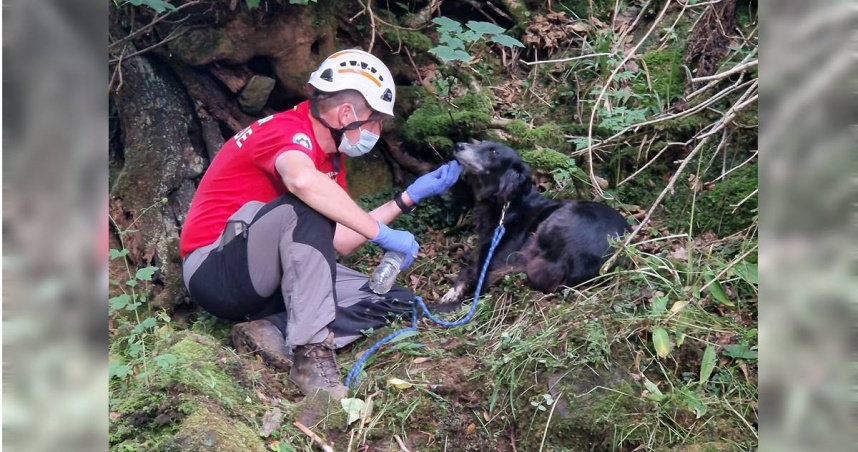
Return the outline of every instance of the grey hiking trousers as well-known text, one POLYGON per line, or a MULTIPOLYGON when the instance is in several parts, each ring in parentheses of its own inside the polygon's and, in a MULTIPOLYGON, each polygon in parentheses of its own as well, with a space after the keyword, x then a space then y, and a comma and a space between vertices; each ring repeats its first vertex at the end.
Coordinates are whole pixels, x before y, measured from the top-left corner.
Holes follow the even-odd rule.
POLYGON ((289 352, 291 347, 322 342, 330 332, 334 332, 336 348, 340 348, 360 338, 362 330, 381 327, 411 312, 414 294, 404 287, 396 286, 385 295, 378 295, 368 289, 368 276, 336 263, 333 241, 336 224, 312 209, 295 196, 287 194, 267 204, 251 201, 232 215, 218 240, 187 255, 183 264, 184 282, 192 297, 204 309, 219 318, 234 321, 241 321, 265 318, 273 322, 284 334, 289 352))

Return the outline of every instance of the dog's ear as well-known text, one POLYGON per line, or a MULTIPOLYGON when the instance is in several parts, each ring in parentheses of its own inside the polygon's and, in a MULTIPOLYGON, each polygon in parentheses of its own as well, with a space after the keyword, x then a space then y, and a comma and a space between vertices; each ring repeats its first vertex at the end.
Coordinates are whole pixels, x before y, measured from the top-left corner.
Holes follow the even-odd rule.
POLYGON ((530 177, 530 168, 527 164, 520 162, 515 162, 510 167, 500 178, 498 187, 497 196, 504 202, 509 201, 518 196, 522 196, 528 194, 532 188, 530 177))

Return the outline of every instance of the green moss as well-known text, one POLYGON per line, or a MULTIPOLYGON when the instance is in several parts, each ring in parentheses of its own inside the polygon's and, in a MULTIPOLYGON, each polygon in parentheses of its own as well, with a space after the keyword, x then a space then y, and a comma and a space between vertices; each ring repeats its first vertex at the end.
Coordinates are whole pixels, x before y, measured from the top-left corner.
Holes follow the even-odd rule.
POLYGON ((217 401, 227 408, 231 408, 243 403, 248 394, 239 384, 245 378, 240 361, 234 357, 224 356, 220 359, 219 347, 216 343, 208 344, 203 344, 191 337, 185 337, 169 348, 169 352, 179 358, 179 363, 165 375, 166 379, 176 384, 217 401))
MULTIPOLYGON (((663 103, 669 103, 673 100, 682 96, 685 88, 683 75, 681 65, 683 57, 681 49, 675 48, 670 48, 660 51, 656 51, 645 53, 643 57, 650 75, 652 90, 658 94, 663 103)), ((646 91, 646 80, 640 80, 635 85, 635 90, 641 92, 646 91)))
POLYGON ((519 152, 524 161, 534 168, 550 171, 555 169, 564 168, 575 166, 575 162, 566 155, 549 148, 538 150, 527 150, 519 152))
POLYGON ((564 135, 565 131, 563 127, 555 123, 549 123, 533 128, 528 127, 522 120, 514 120, 505 126, 505 130, 511 135, 511 141, 514 146, 521 148, 525 148, 546 147, 556 149, 567 149, 569 146, 564 135))
POLYGON ((349 189, 349 195, 356 199, 363 195, 376 193, 392 186, 392 174, 389 166, 382 155, 376 151, 360 158, 345 158, 347 174, 347 182, 349 189))
MULTIPOLYGON (((235 437, 235 431, 249 430, 243 423, 247 416, 256 414, 249 401, 255 398, 247 388, 250 380, 239 358, 224 351, 213 338, 189 332, 180 332, 172 334, 172 342, 152 351, 152 355, 172 353, 179 361, 168 369, 160 369, 150 360, 150 381, 148 386, 140 379, 132 379, 122 385, 126 389, 111 391, 111 398, 121 402, 111 405, 111 410, 118 416, 111 421, 110 440, 113 450, 130 451, 164 450, 176 433, 191 425, 196 426, 189 431, 197 431, 201 429, 194 419, 206 418, 212 434, 216 439, 229 432, 229 437, 235 437)), ((181 449, 186 450, 234 450, 213 448, 209 449, 181 449)), ((228 441, 218 439, 218 444, 233 444, 228 441)))
POLYGON ((485 94, 470 92, 455 100, 456 107, 429 97, 425 98, 423 103, 401 124, 399 129, 406 140, 414 144, 423 145, 427 143, 445 148, 451 146, 455 139, 464 139, 472 136, 487 127, 491 120, 491 98, 485 94))
POLYGON ((216 410, 201 409, 186 418, 181 424, 175 437, 164 446, 164 451, 186 451, 190 452, 199 451, 240 452, 251 451, 264 452, 266 448, 263 442, 257 434, 246 425, 228 418, 216 410))
POLYGON ((426 52, 435 45, 430 38, 424 33, 417 31, 399 30, 384 26, 382 30, 385 39, 394 44, 401 41, 402 45, 409 49, 412 55, 418 55, 426 52))

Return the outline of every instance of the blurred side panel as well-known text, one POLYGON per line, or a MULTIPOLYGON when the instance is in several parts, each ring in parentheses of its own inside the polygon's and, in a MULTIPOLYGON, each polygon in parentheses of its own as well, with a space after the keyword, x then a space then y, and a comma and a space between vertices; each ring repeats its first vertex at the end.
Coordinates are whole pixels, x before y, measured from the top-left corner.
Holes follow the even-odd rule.
POLYGON ((3 5, 3 329, 3 449, 11 451, 91 451, 107 449, 107 199, 107 51, 107 0, 4 0, 3 5))

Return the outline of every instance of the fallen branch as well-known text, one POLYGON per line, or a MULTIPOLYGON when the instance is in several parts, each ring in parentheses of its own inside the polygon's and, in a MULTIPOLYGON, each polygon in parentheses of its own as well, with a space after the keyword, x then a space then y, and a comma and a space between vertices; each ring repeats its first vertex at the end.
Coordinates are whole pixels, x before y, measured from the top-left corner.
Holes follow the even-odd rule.
POLYGON ((649 222, 653 213, 660 205, 665 196, 672 191, 676 182, 688 164, 698 152, 700 152, 712 136, 727 126, 738 113, 738 112, 757 99, 758 95, 755 94, 746 100, 749 95, 756 90, 758 84, 754 83, 751 86, 724 115, 720 120, 713 124, 711 130, 694 137, 686 143, 689 144, 698 139, 699 141, 693 150, 684 158, 664 189, 659 195, 647 212, 645 217, 634 231, 628 236, 624 242, 605 263, 599 271, 604 273, 613 266, 623 249, 628 246, 632 241, 649 222))
POLYGON ((561 392, 554 401, 547 421, 541 442, 539 450, 541 452, 543 449, 549 426, 555 410, 557 406, 559 401, 563 394, 561 392))
POLYGON ((756 189, 738 203, 734 205, 731 205, 731 207, 735 207, 734 208, 730 214, 735 213, 737 209, 752 197, 758 193, 759 189, 756 189))
POLYGON ((394 435, 394 438, 400 448, 401 452, 411 452, 407 448, 402 440, 398 435, 394 435))
POLYGON ((295 426, 310 438, 315 443, 321 447, 323 451, 328 452, 334 452, 333 447, 329 445, 316 434, 308 428, 298 421, 294 421, 293 425, 295 426))
POLYGON ((669 147, 673 146, 682 145, 682 146, 687 145, 687 143, 681 142, 670 142, 665 145, 656 155, 645 164, 632 174, 617 184, 617 188, 618 187, 624 184, 633 179, 644 170, 648 167, 662 155, 669 147))
MULTIPOLYGON (((184 35, 191 28, 178 28, 180 29, 173 30, 167 37, 160 41, 141 50, 135 52, 124 57, 124 59, 130 59, 141 55, 154 49, 164 45, 184 35)), ((109 64, 112 64, 121 61, 122 58, 116 58, 108 61, 109 64)))
POLYGON ((696 83, 703 82, 720 80, 729 76, 739 73, 743 72, 758 65, 758 59, 755 59, 746 63, 738 65, 728 70, 714 75, 695 78, 691 80, 692 83, 696 83))
POLYGON ((583 59, 592 58, 603 56, 611 56, 615 54, 609 53, 594 53, 596 54, 591 54, 574 57, 560 59, 539 61, 527 62, 523 62, 524 64, 529 65, 545 64, 550 63, 561 63, 583 59))
POLYGON ((177 7, 160 16, 158 16, 147 25, 137 30, 117 41, 109 45, 108 50, 110 50, 124 43, 128 42, 153 28, 156 24, 173 14, 187 7, 196 5, 203 2, 200 0, 194 0, 177 7))
POLYGON ((610 142, 630 131, 635 131, 641 127, 676 119, 681 119, 692 115, 706 108, 737 90, 756 82, 756 79, 743 82, 740 80, 708 99, 704 102, 689 109, 683 112, 670 115, 638 123, 630 125, 616 133, 610 137, 597 143, 600 146, 610 142))
POLYGON ((588 126, 588 146, 587 148, 589 176, 593 186, 600 196, 604 194, 598 183, 594 173, 593 164, 592 148, 593 144, 592 137, 594 122, 598 107, 604 95, 614 78, 618 73, 631 58, 647 39, 652 32, 653 32, 665 15, 668 9, 671 4, 671 0, 667 0, 663 8, 646 33, 633 48, 617 66, 609 76, 599 95, 593 105, 588 126))

